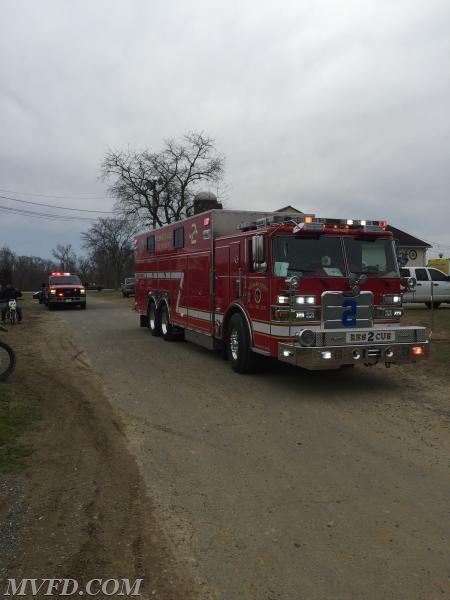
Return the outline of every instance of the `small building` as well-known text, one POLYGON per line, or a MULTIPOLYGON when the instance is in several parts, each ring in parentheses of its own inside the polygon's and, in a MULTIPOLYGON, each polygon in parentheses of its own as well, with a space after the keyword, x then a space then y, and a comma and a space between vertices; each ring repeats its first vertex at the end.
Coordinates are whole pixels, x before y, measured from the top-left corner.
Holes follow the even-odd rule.
POLYGON ((417 266, 421 267, 427 265, 426 253, 429 248, 433 247, 426 242, 388 224, 388 230, 392 232, 393 234, 396 246, 397 256, 400 266, 417 266))
POLYGON ((290 214, 304 214, 303 212, 289 205, 288 206, 278 209, 274 212, 278 212, 290 214))

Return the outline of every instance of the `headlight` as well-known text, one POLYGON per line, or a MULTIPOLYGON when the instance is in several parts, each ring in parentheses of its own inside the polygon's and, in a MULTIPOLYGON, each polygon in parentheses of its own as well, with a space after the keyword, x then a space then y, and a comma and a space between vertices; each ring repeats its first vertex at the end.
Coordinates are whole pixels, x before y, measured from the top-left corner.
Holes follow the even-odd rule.
POLYGON ((85 294, 85 289, 83 288, 80 289, 80 294, 85 294))
POLYGON ((316 316, 315 310, 314 309, 311 309, 307 310, 296 310, 295 313, 295 318, 299 320, 302 320, 306 319, 310 320, 314 320, 316 316))
POLYGON ((382 298, 382 303, 386 305, 401 305, 402 301, 401 295, 388 294, 384 294, 382 298))
POLYGON ((302 305, 306 304, 310 305, 314 305, 316 300, 315 297, 316 296, 297 296, 296 299, 296 303, 302 305))
POLYGON ((284 295, 278 295, 277 298, 277 304, 288 304, 289 302, 289 297, 284 295))
POLYGON ((401 308, 388 308, 378 307, 377 313, 379 317, 384 318, 400 318, 403 314, 403 309, 401 308))
POLYGON ((56 295, 56 290, 52 289, 50 290, 50 294, 55 295, 56 295))

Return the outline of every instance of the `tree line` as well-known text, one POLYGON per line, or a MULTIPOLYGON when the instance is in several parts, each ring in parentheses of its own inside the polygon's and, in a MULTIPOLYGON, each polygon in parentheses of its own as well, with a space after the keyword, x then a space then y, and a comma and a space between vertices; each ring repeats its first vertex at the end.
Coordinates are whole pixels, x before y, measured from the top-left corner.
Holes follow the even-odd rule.
POLYGON ((24 290, 37 290, 47 279, 50 272, 58 271, 78 273, 83 282, 95 282, 106 287, 117 288, 124 277, 134 273, 134 237, 139 230, 157 228, 192 215, 194 196, 206 186, 213 186, 217 195, 225 196, 223 188, 224 157, 216 151, 214 139, 202 132, 189 132, 179 141, 171 139, 165 140, 162 149, 156 152, 147 149, 142 151, 108 151, 101 165, 101 177, 107 184, 109 193, 115 201, 114 208, 115 217, 98 218, 85 233, 81 234, 85 255, 77 256, 71 244, 59 243, 52 251, 52 259, 18 255, 6 246, 0 249, 0 280, 13 283, 17 288, 24 290))

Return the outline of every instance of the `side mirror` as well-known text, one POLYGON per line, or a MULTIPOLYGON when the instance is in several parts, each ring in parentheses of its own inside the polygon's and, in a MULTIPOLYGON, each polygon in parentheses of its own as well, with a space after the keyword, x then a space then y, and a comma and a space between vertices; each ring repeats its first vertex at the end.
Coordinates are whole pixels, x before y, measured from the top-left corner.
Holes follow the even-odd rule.
POLYGON ((300 277, 296 275, 295 275, 285 279, 285 283, 287 284, 289 291, 295 291, 297 288, 299 284, 300 277))
POLYGON ((252 250, 253 264, 253 268, 255 272, 265 272, 267 269, 267 264, 265 254, 265 240, 263 235, 254 235, 252 238, 252 250))
POLYGON ((264 237, 261 235, 254 235, 252 238, 252 251, 253 261, 256 263, 261 263, 265 261, 264 242, 264 237))
POLYGON ((417 281, 415 277, 402 277, 400 281, 401 285, 404 289, 406 291, 414 291, 416 287, 417 283, 417 281))

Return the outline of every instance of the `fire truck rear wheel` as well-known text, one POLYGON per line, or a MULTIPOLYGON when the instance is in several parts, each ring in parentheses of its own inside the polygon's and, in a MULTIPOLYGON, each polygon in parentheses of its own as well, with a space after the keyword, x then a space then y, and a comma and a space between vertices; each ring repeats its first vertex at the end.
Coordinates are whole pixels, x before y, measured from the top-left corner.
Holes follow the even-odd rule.
POLYGON ((151 302, 148 307, 147 316, 147 324, 150 331, 151 335, 156 336, 161 336, 161 325, 159 311, 158 312, 154 302, 151 302))
POLYGON ((172 341, 178 339, 179 337, 177 330, 170 322, 169 310, 166 304, 163 304, 161 308, 161 316, 160 320, 161 324, 161 332, 164 340, 168 341, 172 341))
POLYGON ((240 373, 250 373, 256 370, 258 357, 251 351, 250 342, 250 338, 248 330, 241 315, 235 313, 231 318, 228 331, 228 355, 233 371, 240 373))

